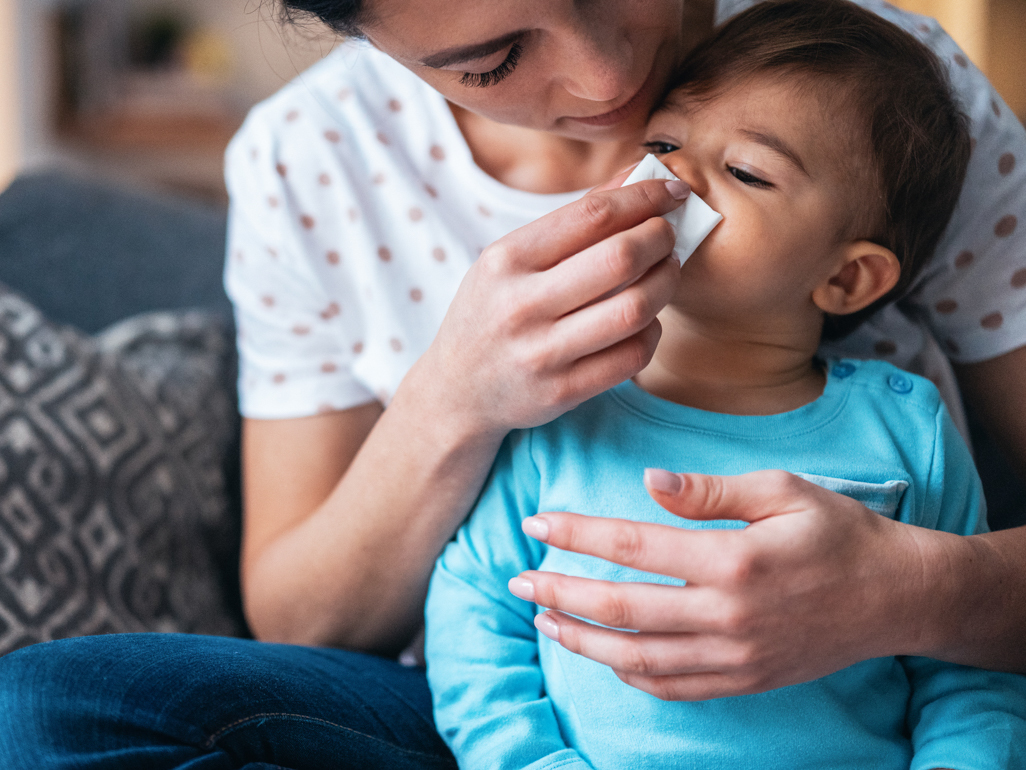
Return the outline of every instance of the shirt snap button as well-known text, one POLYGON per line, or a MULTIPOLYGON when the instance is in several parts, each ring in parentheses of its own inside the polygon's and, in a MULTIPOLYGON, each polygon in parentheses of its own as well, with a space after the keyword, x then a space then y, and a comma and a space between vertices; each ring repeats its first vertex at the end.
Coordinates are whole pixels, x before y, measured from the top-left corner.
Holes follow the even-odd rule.
POLYGON ((835 377, 843 379, 851 376, 855 371, 855 365, 845 362, 833 366, 832 373, 835 377))
POLYGON ((889 376, 888 381, 889 386, 895 393, 904 394, 911 392, 913 388, 913 383, 909 378, 901 374, 896 373, 889 376))

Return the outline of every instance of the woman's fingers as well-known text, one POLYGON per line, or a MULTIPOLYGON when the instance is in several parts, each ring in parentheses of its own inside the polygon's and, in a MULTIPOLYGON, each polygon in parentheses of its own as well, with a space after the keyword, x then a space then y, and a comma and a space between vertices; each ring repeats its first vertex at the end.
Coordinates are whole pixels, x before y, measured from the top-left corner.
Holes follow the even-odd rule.
POLYGON ((724 665, 736 663, 734 658, 739 656, 726 641, 719 645, 708 644, 710 637, 691 634, 671 634, 635 633, 596 626, 564 614, 548 611, 536 617, 535 624, 539 631, 568 650, 608 666, 621 673, 653 677, 721 670, 724 665))
POLYGON ((700 587, 686 587, 646 583, 624 583, 600 581, 548 572, 529 571, 509 581, 511 593, 542 607, 559 610, 612 628, 663 633, 719 632, 730 626, 731 620, 726 608, 716 593, 700 587))
MULTIPOLYGON (((590 194, 512 232, 486 249, 486 258, 491 259, 498 255, 511 270, 522 272, 541 272, 609 237, 635 227, 649 219, 662 216, 682 204, 690 191, 686 184, 673 181, 650 180, 625 187, 590 194)), ((656 256, 653 262, 663 257, 665 253, 656 256)))
POLYGON ((544 289, 539 292, 539 303, 553 315, 558 317, 588 305, 619 295, 621 289, 631 287, 653 270, 664 266, 660 308, 670 300, 679 282, 673 279, 681 264, 671 255, 676 238, 672 228, 663 218, 652 218, 628 231, 616 234, 563 261, 545 273, 534 277, 534 282, 544 281, 544 289))
POLYGON ((592 555, 627 567, 702 584, 714 577, 725 581, 736 568, 742 530, 689 530, 658 524, 609 518, 599 518, 564 512, 547 512, 525 519, 521 526, 525 533, 552 546, 563 550, 592 555))
POLYGON ((677 474, 658 469, 647 469, 645 475, 645 485, 653 499, 668 511, 684 518, 708 520, 733 519, 755 522, 769 517, 802 511, 815 507, 824 494, 825 490, 795 475, 779 470, 759 471, 737 476, 719 476, 696 474, 677 474))

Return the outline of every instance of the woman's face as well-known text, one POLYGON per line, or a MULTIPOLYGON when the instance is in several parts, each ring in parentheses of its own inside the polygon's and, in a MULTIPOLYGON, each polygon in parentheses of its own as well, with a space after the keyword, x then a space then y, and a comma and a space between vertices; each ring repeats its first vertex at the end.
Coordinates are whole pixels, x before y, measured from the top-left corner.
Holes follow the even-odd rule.
POLYGON ((640 133, 672 70, 683 54, 684 0, 368 0, 371 22, 362 28, 370 41, 427 82, 453 103, 492 120, 550 132, 585 141, 624 139, 640 133))

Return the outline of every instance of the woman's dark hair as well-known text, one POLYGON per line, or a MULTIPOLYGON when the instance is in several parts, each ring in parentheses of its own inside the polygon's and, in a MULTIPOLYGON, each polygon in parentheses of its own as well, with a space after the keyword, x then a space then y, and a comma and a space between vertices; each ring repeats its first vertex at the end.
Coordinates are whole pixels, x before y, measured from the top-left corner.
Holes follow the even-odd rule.
POLYGON ((770 0, 737 16, 687 57, 673 80, 670 101, 711 98, 723 89, 751 77, 769 73, 805 76, 814 85, 821 79, 849 108, 857 141, 851 146, 871 150, 872 176, 879 186, 863 195, 872 215, 860 217, 873 232, 857 232, 852 236, 869 239, 894 251, 902 267, 899 281, 889 293, 862 311, 846 316, 827 316, 823 337, 832 340, 846 335, 877 309, 902 294, 932 254, 956 206, 970 156, 969 122, 956 103, 945 68, 929 48, 896 26, 846 0, 770 0))
POLYGON ((362 0, 281 0, 279 16, 283 22, 294 23, 305 18, 317 18, 338 34, 348 37, 363 37, 359 27, 365 20, 364 15, 365 11, 362 0))

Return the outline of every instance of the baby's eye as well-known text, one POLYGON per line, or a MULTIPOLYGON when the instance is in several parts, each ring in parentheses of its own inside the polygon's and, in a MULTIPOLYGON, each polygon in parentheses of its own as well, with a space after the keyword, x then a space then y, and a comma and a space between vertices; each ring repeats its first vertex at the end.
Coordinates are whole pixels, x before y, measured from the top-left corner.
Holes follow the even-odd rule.
POLYGON ((662 141, 651 141, 643 143, 643 147, 649 150, 653 155, 662 155, 671 153, 681 148, 668 142, 662 141))
POLYGON ((774 185, 742 169, 735 167, 727 166, 728 171, 737 179, 744 184, 751 186, 763 188, 772 188, 774 185))

